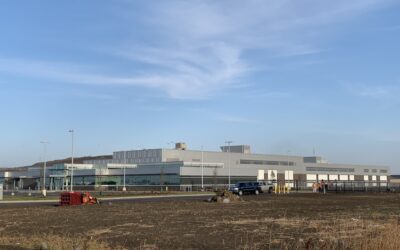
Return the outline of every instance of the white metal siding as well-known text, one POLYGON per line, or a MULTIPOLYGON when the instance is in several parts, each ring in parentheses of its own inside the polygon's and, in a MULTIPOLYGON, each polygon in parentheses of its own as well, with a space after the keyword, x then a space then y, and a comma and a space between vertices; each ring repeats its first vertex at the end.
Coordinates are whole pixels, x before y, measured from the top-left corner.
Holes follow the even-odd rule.
POLYGON ((264 180, 264 175, 265 171, 263 170, 258 170, 258 175, 257 179, 260 180, 264 180))
POLYGON ((285 173, 285 180, 293 180, 293 171, 289 170, 286 170, 285 173))
POLYGON ((330 181, 334 180, 338 180, 338 175, 329 175, 329 180, 332 180, 330 181))
POLYGON ((328 180, 328 175, 324 174, 318 174, 318 179, 319 181, 324 180, 324 181, 328 180))

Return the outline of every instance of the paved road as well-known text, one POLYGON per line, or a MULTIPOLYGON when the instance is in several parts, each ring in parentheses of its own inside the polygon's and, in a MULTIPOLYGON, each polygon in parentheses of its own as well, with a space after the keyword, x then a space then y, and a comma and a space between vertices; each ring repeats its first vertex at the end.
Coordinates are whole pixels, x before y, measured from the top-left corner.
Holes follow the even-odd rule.
MULTIPOLYGON (((157 202, 161 201, 182 200, 206 200, 214 195, 210 193, 204 194, 196 194, 174 195, 154 195, 138 196, 116 197, 107 197, 99 198, 100 203, 117 202, 157 202)), ((51 200, 27 200, 5 201, 0 201, 0 207, 27 206, 56 206, 60 203, 58 199, 53 199, 51 200)))

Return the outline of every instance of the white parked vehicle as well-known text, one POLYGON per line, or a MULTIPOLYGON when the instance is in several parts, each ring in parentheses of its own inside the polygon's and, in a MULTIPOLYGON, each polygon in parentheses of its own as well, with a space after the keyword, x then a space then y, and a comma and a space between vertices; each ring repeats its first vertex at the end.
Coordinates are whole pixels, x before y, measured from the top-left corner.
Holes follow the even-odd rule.
POLYGON ((273 191, 275 183, 274 181, 258 181, 259 187, 260 187, 262 192, 265 193, 271 193, 273 191))

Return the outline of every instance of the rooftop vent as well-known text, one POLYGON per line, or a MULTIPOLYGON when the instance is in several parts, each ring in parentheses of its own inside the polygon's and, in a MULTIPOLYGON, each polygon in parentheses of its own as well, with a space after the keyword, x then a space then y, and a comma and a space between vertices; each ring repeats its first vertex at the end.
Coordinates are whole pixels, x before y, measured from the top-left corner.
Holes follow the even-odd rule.
POLYGON ((186 143, 179 142, 175 144, 175 149, 178 150, 186 150, 187 148, 187 147, 186 143))

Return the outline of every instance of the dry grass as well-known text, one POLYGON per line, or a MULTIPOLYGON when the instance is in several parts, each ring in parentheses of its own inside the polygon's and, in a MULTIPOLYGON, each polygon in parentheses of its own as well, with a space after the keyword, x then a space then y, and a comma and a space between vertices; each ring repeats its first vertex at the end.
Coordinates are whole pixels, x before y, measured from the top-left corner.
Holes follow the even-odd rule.
POLYGON ((226 204, 222 203, 210 203, 202 201, 193 201, 127 202, 105 204, 98 206, 59 207, 43 206, 11 206, 0 207, 0 249, 97 249, 251 249, 390 249, 400 249, 400 205, 400 197, 392 194, 335 194, 329 195, 297 194, 290 196, 264 195, 256 196, 245 196, 242 202, 226 204))
MULTIPOLYGON (((236 248, 249 250, 254 249, 348 249, 379 250, 395 250, 400 249, 400 226, 393 222, 374 226, 372 222, 365 222, 365 228, 359 228, 359 225, 354 225, 350 223, 345 224, 344 222, 336 224, 336 226, 329 228, 329 231, 317 232, 309 237, 296 239, 280 240, 270 238, 268 244, 264 244, 256 243, 252 237, 248 235, 239 242, 236 248)), ((49 236, 33 235, 28 237, 17 236, 13 237, 8 237, 0 236, 0 249, 71 249, 94 250, 117 249, 102 242, 96 241, 89 238, 70 238, 53 235, 49 236)), ((144 243, 136 249, 158 249, 157 245, 144 243)), ((247 221, 245 222, 254 223, 254 221, 247 221)), ((310 224, 316 225, 316 221, 310 224)), ((292 225, 298 225, 298 222, 292 225)))
POLYGON ((233 224, 240 225, 251 223, 251 224, 269 221, 270 222, 276 223, 292 232, 292 234, 282 235, 280 239, 274 238, 273 233, 273 227, 270 232, 270 237, 266 242, 258 242, 248 235, 244 237, 236 248, 248 250, 255 249, 341 249, 383 250, 396 250, 400 249, 400 227, 398 221, 394 220, 384 223, 378 223, 372 220, 356 220, 352 218, 347 219, 340 219, 335 222, 328 220, 311 221, 307 222, 303 220, 270 219, 262 221, 246 220, 233 222, 233 224), (304 234, 304 229, 311 232, 304 234), (301 237, 297 237, 294 235, 301 235, 301 237))
MULTIPOLYGON (((241 226, 250 225, 268 225, 264 229, 260 227, 257 229, 268 232, 264 241, 260 241, 254 238, 251 234, 247 234, 238 241, 235 248, 248 250, 255 249, 346 249, 379 250, 395 250, 400 249, 400 228, 398 219, 394 219, 384 222, 379 222, 376 220, 367 220, 350 217, 348 218, 341 218, 321 220, 307 220, 299 218, 264 218, 260 220, 254 219, 247 219, 228 221, 221 221, 220 224, 241 226), (281 236, 276 238, 276 233, 281 236)), ((148 250, 159 249, 156 244, 147 244, 145 240, 140 246, 132 247, 128 246, 122 247, 111 246, 103 242, 97 241, 91 236, 83 238, 64 237, 56 235, 32 235, 30 236, 0 236, 0 249, 75 249, 88 250, 123 249, 139 249, 148 250)), ((89 232, 94 235, 98 235, 109 232, 110 230, 99 230, 89 232)), ((187 235, 182 235, 183 238, 187 235)))
POLYGON ((0 249, 41 249, 68 250, 72 249, 91 250, 97 250, 116 249, 111 247, 105 243, 88 238, 83 238, 63 237, 55 235, 32 235, 30 236, 0 236, 0 249))
MULTIPOLYGON (((354 237, 349 237, 335 238, 334 235, 326 239, 322 238, 309 239, 302 242, 302 244, 287 245, 283 244, 281 248, 294 249, 352 249, 375 250, 395 250, 400 249, 400 229, 398 225, 389 224, 379 227, 372 231, 364 231, 362 236, 354 237)), ((341 231, 339 237, 344 233, 347 231, 341 231)))

